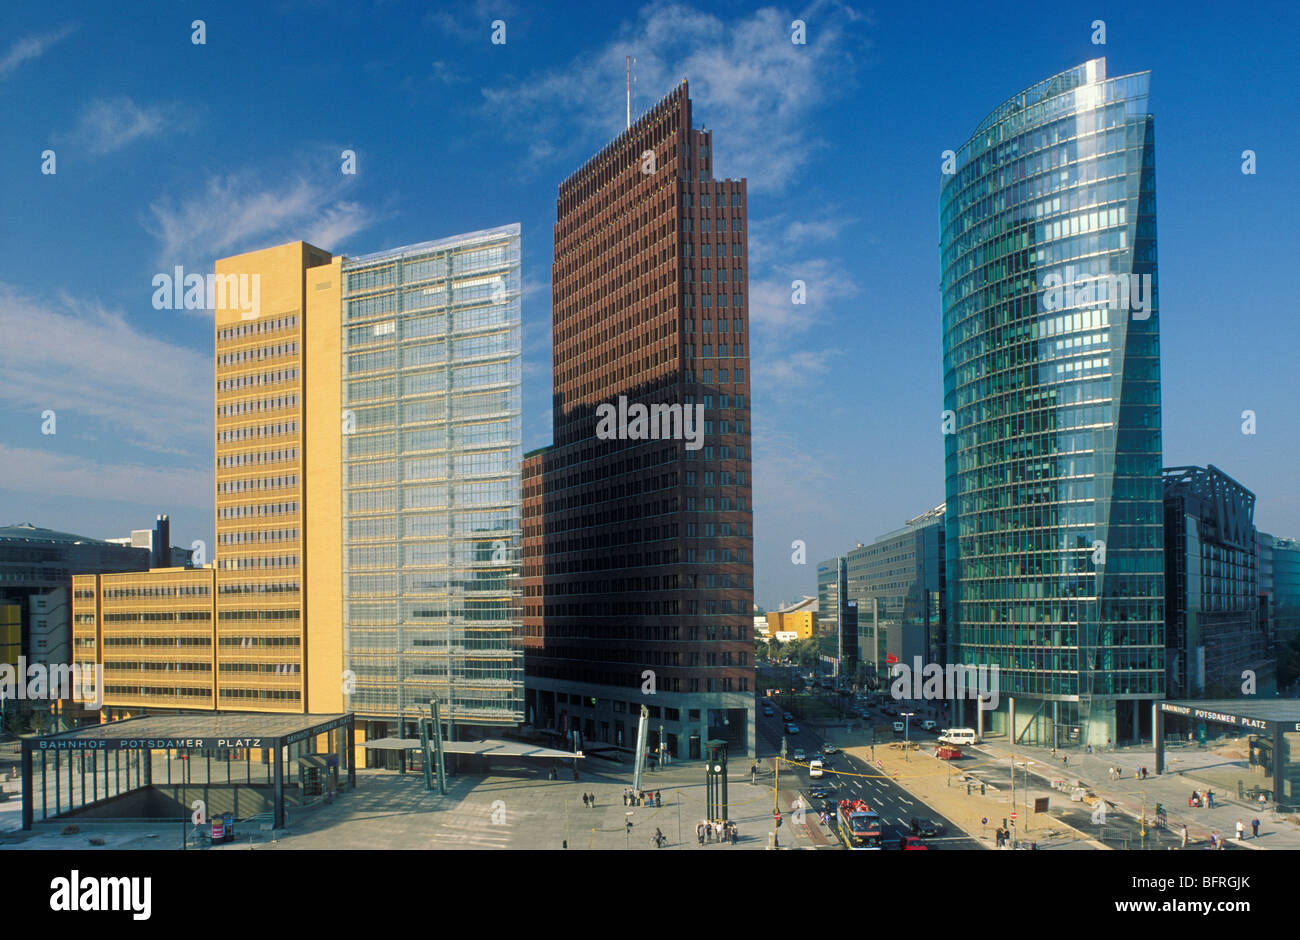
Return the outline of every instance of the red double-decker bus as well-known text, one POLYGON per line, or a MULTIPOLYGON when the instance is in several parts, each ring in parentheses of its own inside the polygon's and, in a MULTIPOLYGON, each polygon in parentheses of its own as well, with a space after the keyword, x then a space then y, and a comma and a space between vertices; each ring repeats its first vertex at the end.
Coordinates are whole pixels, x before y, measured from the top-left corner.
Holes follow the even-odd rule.
POLYGON ((842 800, 838 802, 837 823, 837 832, 848 849, 855 850, 879 850, 881 846, 883 828, 880 816, 871 810, 866 802, 861 800, 842 800))

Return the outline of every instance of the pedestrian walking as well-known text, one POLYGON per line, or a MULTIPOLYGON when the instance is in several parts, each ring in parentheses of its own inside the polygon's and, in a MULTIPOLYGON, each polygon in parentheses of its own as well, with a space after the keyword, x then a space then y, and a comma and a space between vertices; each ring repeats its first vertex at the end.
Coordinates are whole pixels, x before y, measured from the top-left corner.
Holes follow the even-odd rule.
POLYGON ((1212 790, 1208 790, 1206 795, 1207 797, 1207 807, 1211 809, 1214 808, 1214 794, 1212 790))
POLYGON ((1107 750, 1111 749, 1112 745, 1112 741, 1111 737, 1108 736, 1106 744, 1107 750))
POLYGON ((704 843, 704 835, 703 822, 701 821, 697 826, 696 830, 697 834, 697 843, 702 846, 704 843))
POLYGON ((662 807, 662 800, 661 791, 655 790, 655 805, 658 807, 662 807))
POLYGON ((1260 821, 1258 817, 1252 819, 1251 824, 1253 833, 1253 837, 1257 839, 1259 836, 1259 831, 1260 821))
POLYGON ((1258 797, 1258 801, 1261 807, 1266 806, 1266 798, 1263 792, 1261 792, 1258 797))
POLYGON ((588 798, 586 793, 582 793, 582 800, 584 807, 588 807, 588 798))
POLYGON ((1188 830, 1186 825, 1184 824, 1181 829, 1181 848, 1185 849, 1187 847, 1188 839, 1188 830))
POLYGON ((1217 830, 1211 832, 1210 843, 1210 849, 1217 849, 1219 844, 1219 836, 1217 830))
POLYGON ((1236 838, 1240 841, 1244 839, 1244 835, 1245 827, 1243 822, 1239 819, 1236 822, 1236 838))
POLYGON ((1064 765, 1068 765, 1068 755, 1062 755, 1063 766, 1064 765))

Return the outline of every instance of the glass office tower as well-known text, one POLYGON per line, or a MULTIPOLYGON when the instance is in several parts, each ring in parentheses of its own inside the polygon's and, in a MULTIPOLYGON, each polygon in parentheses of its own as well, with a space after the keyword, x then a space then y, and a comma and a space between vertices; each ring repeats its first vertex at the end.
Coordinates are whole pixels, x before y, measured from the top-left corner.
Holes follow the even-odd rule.
POLYGON ((436 695, 456 727, 514 725, 523 719, 522 650, 512 643, 519 552, 521 431, 520 232, 518 224, 343 260, 344 598, 344 658, 356 678, 348 706, 369 720, 366 737, 415 733, 413 721, 436 695))
MULTIPOLYGON (((956 428, 946 436, 946 551, 951 653, 954 661, 1000 666, 1000 705, 989 717, 994 733, 1014 728, 1014 740, 1049 745, 1117 743, 1150 733, 1150 703, 1164 695, 1161 446, 1153 119, 1148 108, 1149 72, 1108 79, 1102 58, 1050 77, 999 105, 956 152, 955 169, 941 182, 940 215, 945 407, 956 428)), ((963 718, 972 726, 976 718, 968 703, 963 718)))

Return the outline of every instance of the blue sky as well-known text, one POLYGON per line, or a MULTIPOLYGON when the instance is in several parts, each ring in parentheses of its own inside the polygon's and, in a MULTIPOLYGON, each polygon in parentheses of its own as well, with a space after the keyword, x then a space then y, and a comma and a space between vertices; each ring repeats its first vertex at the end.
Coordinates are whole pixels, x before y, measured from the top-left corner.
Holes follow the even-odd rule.
POLYGON ((995 105, 1041 78, 1101 55, 1112 75, 1151 69, 1156 135, 1165 465, 1214 463, 1257 493, 1256 524, 1274 534, 1300 536, 1300 434, 1295 359, 1300 340, 1295 289, 1300 132, 1294 93, 1300 13, 1286 3, 1217 7, 1178 3, 848 5, 834 1, 792 6, 358 2, 269 2, 253 4, 8 4, 0 14, 0 208, 0 523, 24 521, 98 537, 121 536, 169 511, 176 543, 212 539, 212 327, 203 313, 152 309, 152 277, 175 266, 210 272, 214 258, 302 237, 333 252, 358 254, 516 221, 524 227, 525 448, 550 443, 549 275, 557 184, 624 126, 624 55, 637 56, 634 112, 652 105, 683 76, 689 78, 697 123, 714 130, 716 174, 749 178, 756 600, 767 607, 815 589, 815 563, 896 527, 943 500, 937 212, 940 152, 961 143, 995 105), (791 306, 789 283, 807 282, 808 304, 791 306), (341 150, 356 150, 358 173, 340 173, 341 150), (792 19, 807 22, 807 45, 790 43, 792 19), (806 542, 808 565, 791 564, 792 540, 806 542), (1256 151, 1258 173, 1242 175, 1241 152, 1256 151), (57 434, 41 434, 43 410, 57 412, 57 434), (206 45, 191 43, 193 18, 205 19, 206 45), (1257 434, 1241 433, 1243 410, 1257 412, 1257 434), (506 21, 505 45, 489 42, 495 19, 506 21), (1092 44, 1093 20, 1106 21, 1106 45, 1092 44), (55 151, 57 174, 40 173, 44 150, 55 151))

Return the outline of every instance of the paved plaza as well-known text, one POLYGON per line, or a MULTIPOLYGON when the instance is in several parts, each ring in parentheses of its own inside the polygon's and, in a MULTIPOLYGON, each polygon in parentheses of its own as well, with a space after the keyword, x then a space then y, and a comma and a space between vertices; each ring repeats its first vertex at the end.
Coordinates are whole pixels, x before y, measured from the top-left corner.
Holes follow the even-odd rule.
MULTIPOLYGON (((660 851, 683 850, 728 852, 769 848, 772 829, 772 774, 764 772, 751 784, 747 757, 731 765, 728 783, 729 816, 739 830, 737 844, 697 843, 696 827, 707 811, 704 762, 679 763, 643 776, 642 787, 659 791, 663 806, 624 806, 622 793, 631 783, 631 767, 589 757, 575 783, 571 771, 561 770, 559 781, 548 780, 545 770, 532 768, 450 776, 446 796, 425 789, 421 774, 358 770, 356 791, 343 791, 332 804, 290 811, 287 829, 273 833, 250 824, 237 828, 236 841, 214 850, 354 849, 411 850, 445 849, 626 850, 656 851, 652 839, 657 828, 667 840, 660 851), (595 794, 595 807, 583 806, 583 793, 595 794)), ((76 834, 62 835, 63 823, 39 824, 33 832, 0 831, 0 849, 92 849, 91 839, 104 839, 103 849, 179 849, 183 824, 146 826, 78 819, 76 834)), ((785 818, 779 833, 781 848, 810 848, 836 844, 815 826, 796 820, 790 806, 799 791, 782 789, 779 802, 785 818)))

